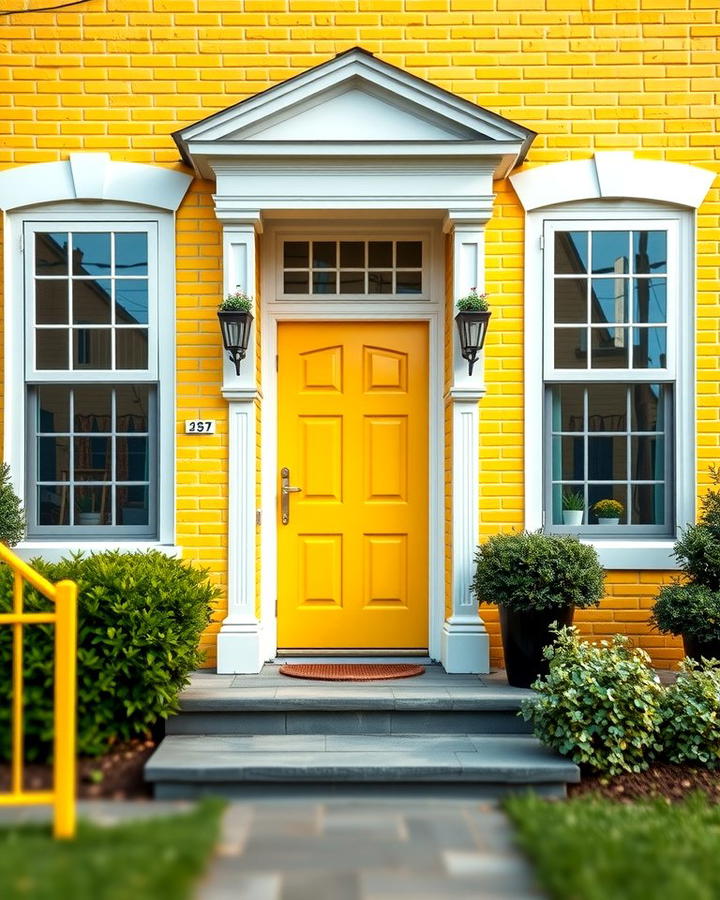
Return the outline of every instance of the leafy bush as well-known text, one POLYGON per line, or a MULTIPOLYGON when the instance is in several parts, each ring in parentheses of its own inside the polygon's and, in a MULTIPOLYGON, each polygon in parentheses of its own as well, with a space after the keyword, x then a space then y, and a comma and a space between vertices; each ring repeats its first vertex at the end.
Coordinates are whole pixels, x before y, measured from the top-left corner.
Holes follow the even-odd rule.
MULTIPOLYGON (((720 491, 710 488, 701 502, 701 513, 698 523, 685 529, 675 545, 674 554, 684 572, 692 581, 706 586, 715 591, 720 590, 720 491)), ((710 473, 713 484, 720 484, 720 473, 717 468, 711 466, 710 473)))
POLYGON ((540 610, 561 608, 571 605, 582 608, 598 605, 604 593, 604 574, 594 549, 571 536, 546 535, 539 532, 522 532, 491 537, 479 547, 476 556, 476 568, 472 589, 480 603, 504 604, 508 609, 523 610, 540 610))
MULTIPOLYGON (((177 711, 179 691, 188 683, 188 674, 203 661, 197 643, 210 618, 210 604, 218 592, 207 580, 207 572, 152 550, 148 553, 103 552, 86 557, 76 555, 56 563, 33 560, 33 565, 50 580, 72 579, 78 583, 78 753, 85 755, 101 755, 112 741, 144 735, 156 721, 177 711)), ((26 749, 29 760, 45 760, 50 756, 52 739, 53 629, 51 625, 31 625, 24 628, 25 708, 26 749)), ((9 758, 10 665, 0 666, 0 759, 9 758)), ((9 610, 11 603, 12 575, 4 565, 0 570, 0 610, 9 610)), ((26 587, 25 611, 49 610, 52 603, 26 587)), ((11 650, 10 628, 0 629, 0 659, 9 660, 11 650)))
POLYGON ((651 624, 663 633, 667 634, 692 636, 703 642, 717 640, 720 636, 720 592, 702 584, 688 584, 675 583, 665 586, 661 589, 655 602, 650 620, 651 624))
POLYGON ((639 772, 647 768, 655 753, 661 749, 658 736, 662 689, 650 665, 649 656, 640 649, 630 647, 628 638, 617 635, 610 644, 605 641, 595 644, 579 640, 575 627, 559 629, 556 642, 543 652, 549 661, 549 672, 532 685, 538 694, 537 699, 523 701, 522 716, 532 723, 535 735, 543 742, 574 761, 604 773, 639 772))
POLYGON ((677 682, 664 690, 661 706, 663 756, 673 763, 701 764, 712 769, 720 767, 720 663, 713 661, 703 665, 686 658, 681 664, 677 682))
POLYGON ((9 465, 3 461, 0 465, 0 541, 12 546, 21 541, 25 533, 25 520, 20 499, 16 495, 10 481, 10 472, 9 465))

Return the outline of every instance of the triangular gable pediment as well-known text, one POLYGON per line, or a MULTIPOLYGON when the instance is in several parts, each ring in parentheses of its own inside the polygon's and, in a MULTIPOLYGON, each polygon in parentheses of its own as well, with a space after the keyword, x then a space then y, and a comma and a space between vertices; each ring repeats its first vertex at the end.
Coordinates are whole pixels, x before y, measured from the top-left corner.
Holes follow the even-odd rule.
POLYGON ((293 146, 312 149, 318 155, 342 154, 363 155, 363 148, 370 154, 403 155, 403 144, 416 156, 424 144, 435 155, 454 147, 451 153, 502 157, 511 168, 523 158, 534 136, 534 132, 378 59, 360 48, 355 48, 259 94, 174 133, 184 159, 206 177, 212 174, 207 160, 235 156, 288 154, 293 146))

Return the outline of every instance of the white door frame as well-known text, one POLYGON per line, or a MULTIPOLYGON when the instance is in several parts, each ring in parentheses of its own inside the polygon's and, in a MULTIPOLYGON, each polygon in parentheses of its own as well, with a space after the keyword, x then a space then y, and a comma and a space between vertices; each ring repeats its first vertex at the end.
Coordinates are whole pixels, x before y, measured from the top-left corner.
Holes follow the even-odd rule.
MULTIPOLYGON (((429 334, 428 435, 428 651, 433 659, 440 659, 442 627, 445 619, 445 527, 444 417, 443 390, 445 330, 444 270, 440 229, 437 225, 434 230, 423 229, 431 255, 429 270, 432 300, 419 301, 344 301, 323 300, 277 301, 276 259, 273 229, 268 228, 264 235, 261 267, 262 279, 261 305, 262 409, 261 489, 263 518, 261 530, 261 618, 265 660, 274 657, 277 650, 277 595, 278 467, 277 448, 279 402, 276 364, 278 325, 283 322, 333 321, 402 322, 420 321, 428 323, 429 334)), ((415 231, 400 223, 395 228, 383 221, 382 228, 365 227, 361 221, 350 228, 346 225, 333 230, 347 238, 400 234, 404 237, 415 231)), ((294 226, 294 237, 327 231, 328 223, 321 220, 300 231, 294 226)))

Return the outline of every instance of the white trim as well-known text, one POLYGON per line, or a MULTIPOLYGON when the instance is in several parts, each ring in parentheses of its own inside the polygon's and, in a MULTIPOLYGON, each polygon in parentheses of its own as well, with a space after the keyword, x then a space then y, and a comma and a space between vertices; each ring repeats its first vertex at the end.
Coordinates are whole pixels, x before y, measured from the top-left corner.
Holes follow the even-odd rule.
MULTIPOLYGON (((175 321, 175 239, 174 214, 162 210, 134 209, 125 204, 95 203, 64 203, 45 208, 23 209, 5 215, 5 298, 24 298, 24 267, 20 239, 26 222, 66 223, 70 226, 85 223, 153 223, 157 225, 158 264, 156 276, 158 287, 158 363, 157 374, 158 396, 158 545, 175 546, 175 321)), ((24 354, 16 349, 24 346, 24 304, 5 301, 5 363, 4 378, 6 405, 4 424, 5 459, 10 464, 14 487, 20 497, 25 498, 26 474, 26 439, 24 354)), ((45 545, 51 553, 61 540, 65 553, 70 552, 91 542, 59 534, 58 538, 44 542, 33 539, 32 546, 45 545)), ((127 545, 109 535, 92 544, 97 549, 107 545, 127 545)), ((70 371, 66 373, 67 381, 83 381, 70 371)), ((131 538, 127 546, 146 545, 131 538)))
POLYGON ((717 174, 696 166, 664 161, 635 158, 631 151, 606 151, 595 153, 592 159, 561 162, 532 168, 510 176, 510 180, 526 212, 530 212, 547 206, 573 202, 609 199, 652 201, 697 209, 701 205, 717 174))
MULTIPOLYGON (((273 659, 277 648, 276 598, 277 594, 277 426, 278 404, 275 364, 278 323, 285 321, 423 321, 429 322, 429 503, 428 512, 429 534, 429 655, 439 660, 441 628, 444 617, 444 433, 442 399, 444 328, 442 272, 442 248, 439 234, 434 234, 430 249, 434 261, 432 291, 433 301, 396 301, 358 305, 341 301, 308 301, 300 308, 296 302, 273 300, 276 271, 275 242, 269 238, 264 248, 262 267, 262 293, 265 301, 262 305, 262 379, 264 398, 262 409, 262 522, 261 543, 263 564, 261 590, 261 617, 265 634, 264 659, 273 659)), ((346 224, 335 229, 335 234, 360 235, 361 231, 346 224)), ((384 221, 373 233, 392 232, 392 226, 384 221)), ((402 228, 403 234, 411 234, 406 225, 402 228)))
MULTIPOLYGON (((525 528, 535 530, 543 527, 543 494, 544 474, 543 455, 537 448, 543 446, 544 407, 543 348, 538 336, 543 334, 543 307, 533 286, 543 284, 544 274, 541 243, 546 221, 584 221, 588 220, 621 222, 639 220, 643 222, 675 221, 678 232, 677 377, 675 383, 675 513, 677 530, 694 520, 696 476, 695 433, 695 304, 691 298, 695 298, 695 226, 693 213, 687 210, 630 200, 620 201, 597 200, 579 205, 561 205, 549 206, 527 214, 525 228, 525 345, 524 349, 525 397, 524 427, 525 441, 525 528)), ((667 553, 673 542, 664 539, 617 540, 587 540, 599 551, 604 567, 611 569, 677 569, 677 562, 667 553)))
POLYGON ((72 153, 68 160, 27 165, 0 171, 0 209, 8 212, 28 206, 80 200, 113 202, 135 204, 176 212, 192 181, 192 177, 177 171, 145 164, 113 161, 107 153, 72 153))

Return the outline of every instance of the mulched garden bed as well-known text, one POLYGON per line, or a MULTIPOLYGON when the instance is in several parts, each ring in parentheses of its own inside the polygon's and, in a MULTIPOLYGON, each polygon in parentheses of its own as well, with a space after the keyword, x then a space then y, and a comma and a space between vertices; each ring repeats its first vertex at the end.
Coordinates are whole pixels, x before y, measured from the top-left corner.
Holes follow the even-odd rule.
POLYGON ((599 794, 607 798, 624 803, 661 797, 671 802, 679 801, 691 794, 699 791, 707 795, 712 801, 720 803, 720 770, 713 772, 706 769, 674 764, 656 763, 643 773, 629 773, 605 778, 584 772, 580 784, 568 785, 568 796, 575 797, 590 794, 599 794))
MULTIPOLYGON (((152 796, 151 788, 143 781, 143 766, 158 744, 151 740, 140 741, 134 740, 115 747, 103 756, 94 758, 81 758, 78 762, 78 797, 82 799, 113 799, 146 798, 152 796)), ((50 788, 52 784, 52 768, 48 765, 26 764, 24 768, 25 778, 25 789, 30 790, 42 790, 50 788)), ((0 768, 0 790, 8 791, 10 782, 10 767, 4 763, 0 768)))

